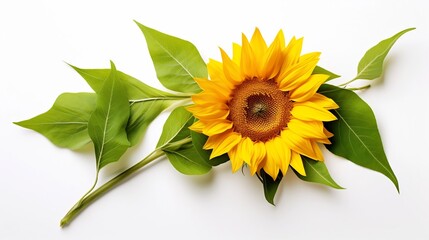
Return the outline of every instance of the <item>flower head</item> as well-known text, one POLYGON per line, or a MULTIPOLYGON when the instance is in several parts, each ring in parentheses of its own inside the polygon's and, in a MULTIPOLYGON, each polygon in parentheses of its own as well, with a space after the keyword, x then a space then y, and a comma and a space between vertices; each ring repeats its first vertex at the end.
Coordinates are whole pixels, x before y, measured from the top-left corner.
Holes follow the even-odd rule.
POLYGON ((192 130, 205 134, 209 137, 204 146, 205 149, 212 149, 211 158, 227 153, 230 159, 234 173, 245 164, 249 166, 250 172, 254 174, 262 169, 275 180, 280 172, 285 175, 289 165, 302 175, 305 175, 301 155, 317 160, 322 161, 323 157, 318 143, 330 144, 328 138, 332 136, 323 126, 323 121, 333 121, 337 118, 328 110, 338 108, 337 104, 332 100, 317 92, 320 86, 328 79, 328 75, 320 74, 312 74, 321 53, 315 52, 301 55, 302 44, 303 40, 292 38, 287 46, 281 29, 270 46, 267 45, 260 32, 257 28, 250 41, 242 34, 242 45, 233 44, 233 55, 231 59, 221 48, 222 62, 210 59, 208 66, 210 79, 195 79, 203 91, 191 97, 195 104, 187 108, 198 120, 191 126, 192 130))

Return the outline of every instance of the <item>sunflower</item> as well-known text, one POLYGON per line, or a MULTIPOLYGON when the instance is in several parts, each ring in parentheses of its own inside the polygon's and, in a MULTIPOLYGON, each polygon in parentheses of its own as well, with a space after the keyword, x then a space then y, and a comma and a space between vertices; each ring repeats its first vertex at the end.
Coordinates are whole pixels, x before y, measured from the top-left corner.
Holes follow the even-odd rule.
POLYGON ((300 175, 306 175, 301 156, 305 156, 318 161, 323 161, 323 156, 319 144, 329 144, 332 134, 324 128, 323 122, 337 120, 329 110, 338 108, 337 104, 331 99, 317 92, 320 86, 328 79, 328 75, 320 74, 312 74, 321 53, 315 52, 301 55, 303 39, 292 38, 286 46, 283 31, 279 31, 271 45, 267 45, 257 27, 250 41, 243 33, 242 38, 242 45, 234 44, 232 58, 221 48, 222 62, 210 59, 207 66, 209 71, 210 79, 195 79, 203 91, 192 96, 194 104, 187 108, 198 120, 189 129, 209 136, 203 149, 212 149, 210 159, 227 153, 230 159, 233 173, 241 168, 244 164, 248 166, 251 174, 257 173, 262 169, 276 181, 280 171, 285 176, 290 164, 300 175))

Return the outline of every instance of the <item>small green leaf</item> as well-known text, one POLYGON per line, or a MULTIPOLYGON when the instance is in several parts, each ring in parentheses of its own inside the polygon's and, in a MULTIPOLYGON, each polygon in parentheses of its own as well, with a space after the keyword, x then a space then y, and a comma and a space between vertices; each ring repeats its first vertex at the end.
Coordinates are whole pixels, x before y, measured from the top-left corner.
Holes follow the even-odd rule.
POLYGON ((201 90, 193 78, 207 78, 208 74, 206 65, 195 46, 191 43, 187 41, 168 35, 147 27, 137 22, 136 22, 146 38, 147 45, 157 73, 158 78, 163 85, 167 88, 175 91, 189 93, 196 93, 201 92, 201 90))
POLYGON ((400 32, 389 38, 382 41, 367 51, 363 57, 360 61, 358 65, 358 71, 357 76, 353 79, 364 79, 371 80, 380 77, 382 73, 383 69, 383 63, 385 58, 392 47, 397 40, 405 33, 415 29, 416 28, 409 28, 400 32))
POLYGON ((302 180, 309 182, 319 183, 322 184, 338 189, 344 189, 344 188, 340 186, 332 179, 324 162, 322 161, 316 161, 311 159, 304 156, 301 156, 306 174, 306 176, 304 176, 300 175, 297 171, 293 170, 298 177, 302 180))
POLYGON ((130 113, 127 92, 122 82, 118 77, 114 64, 111 61, 111 72, 108 77, 104 82, 103 87, 99 90, 95 110, 91 116, 88 123, 88 132, 94 144, 97 163, 97 170, 99 170, 106 165, 119 160, 119 158, 123 155, 130 145, 127 136, 126 127, 130 113))
MULTIPOLYGON (((127 131, 129 140, 132 146, 138 143, 144 134, 149 124, 163 111, 176 101, 183 99, 187 96, 174 95, 151 87, 147 85, 135 78, 119 71, 117 71, 118 78, 124 83, 130 101, 131 109, 130 117, 127 126, 127 131)), ((83 77, 95 92, 99 92, 111 69, 83 69, 70 65, 75 70, 83 77)))
POLYGON ((165 123, 160 137, 156 147, 158 148, 162 148, 171 143, 181 140, 185 138, 190 137, 190 131, 188 128, 192 123, 194 119, 191 113, 187 111, 184 107, 178 107, 172 111, 170 115, 167 119, 165 123))
POLYGON ((325 69, 319 66, 316 66, 313 71, 312 74, 322 74, 329 75, 329 78, 325 81, 329 81, 334 79, 340 77, 340 76, 325 69))
POLYGON ((319 90, 320 93, 334 100, 341 108, 332 111, 339 120, 325 123, 325 127, 335 135, 330 139, 332 144, 326 146, 328 150, 337 155, 345 158, 361 166, 381 173, 388 177, 394 184, 399 192, 399 187, 397 179, 393 171, 390 166, 384 151, 382 141, 378 129, 374 114, 369 105, 365 102, 356 94, 353 91, 336 87, 328 84, 323 84, 319 90))
POLYGON ((179 107, 172 111, 172 112, 166 121, 164 125, 162 133, 158 142, 157 147, 163 150, 166 154, 172 165, 181 173, 191 175, 207 173, 211 169, 211 165, 206 162, 199 154, 191 142, 190 132, 189 127, 194 121, 193 115, 183 107, 179 107))
POLYGON ((193 144, 195 148, 199 154, 206 162, 212 166, 216 166, 226 162, 230 160, 228 154, 224 154, 220 156, 210 159, 210 157, 212 150, 207 150, 203 149, 203 147, 208 138, 207 136, 201 133, 198 133, 194 131, 191 131, 191 135, 193 144))
POLYGON ((90 117, 95 108, 96 98, 96 94, 92 93, 62 93, 56 100, 53 106, 48 111, 33 118, 23 121, 14 123, 20 126, 36 131, 43 135, 56 145, 60 147, 75 149, 79 149, 91 141, 87 131, 87 124, 90 117))
POLYGON ((189 145, 188 147, 182 148, 175 151, 170 151, 166 150, 165 152, 171 164, 173 165, 175 169, 183 174, 190 175, 199 175, 207 173, 211 170, 211 165, 207 164, 201 157, 196 150, 193 145, 189 145))
POLYGON ((276 180, 274 181, 272 177, 266 173, 265 172, 262 168, 259 174, 260 179, 263 185, 264 190, 264 194, 267 201, 273 205, 275 205, 274 202, 274 198, 277 191, 279 185, 281 181, 283 176, 282 173, 279 173, 276 180))

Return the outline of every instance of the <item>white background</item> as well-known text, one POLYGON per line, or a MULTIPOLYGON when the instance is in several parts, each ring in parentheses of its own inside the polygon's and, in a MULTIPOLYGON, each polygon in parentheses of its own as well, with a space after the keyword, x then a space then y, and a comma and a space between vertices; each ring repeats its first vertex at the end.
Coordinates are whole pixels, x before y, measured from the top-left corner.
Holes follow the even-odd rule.
MULTIPOLYGON (((429 106, 429 46, 428 7, 424 1, 315 1, 171 1, 82 1, 27 1, 18 0, 0 2, 0 134, 0 239, 258 239, 429 239, 429 156, 429 106), (281 28, 289 40, 293 36, 305 36, 304 52, 322 51, 320 65, 342 75, 341 83, 354 77, 358 61, 369 47, 403 29, 414 26, 418 29, 403 36, 392 49, 385 64, 386 70, 382 78, 373 82, 372 88, 359 94, 371 105, 377 117, 387 156, 399 180, 402 194, 397 193, 392 183, 382 175, 326 153, 326 162, 334 179, 347 190, 335 190, 324 186, 302 182, 292 173, 288 174, 280 187, 274 208, 265 201, 261 184, 256 178, 242 173, 231 174, 228 162, 205 176, 183 176, 164 159, 142 171, 91 205, 66 228, 59 228, 59 220, 91 185, 95 174, 95 164, 91 148, 76 152, 56 147, 39 134, 16 126, 11 123, 29 118, 48 110, 57 96, 63 92, 90 91, 89 87, 65 62, 85 68, 109 67, 109 60, 113 60, 119 69, 154 86, 162 88, 157 80, 143 36, 133 20, 194 43, 206 61, 210 58, 219 59, 218 45, 230 51, 231 42, 240 42, 242 32, 249 36, 257 25, 269 42, 281 28)), ((150 128, 142 144, 129 151, 122 161, 103 170, 102 180, 145 156, 154 147, 167 114, 163 114, 150 128)))

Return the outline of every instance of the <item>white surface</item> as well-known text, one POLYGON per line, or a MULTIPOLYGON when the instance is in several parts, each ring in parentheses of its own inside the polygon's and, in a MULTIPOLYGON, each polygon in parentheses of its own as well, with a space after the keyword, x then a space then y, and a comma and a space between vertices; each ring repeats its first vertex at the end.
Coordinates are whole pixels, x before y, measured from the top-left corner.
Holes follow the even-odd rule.
MULTIPOLYGON (((233 1, 134 1, 45 1, 1 1, 0 6, 0 66, 1 72, 0 107, 0 239, 271 239, 429 239, 428 219, 429 213, 429 159, 427 154, 429 130, 429 79, 428 66, 429 18, 425 1, 233 1), (401 195, 397 194, 392 183, 382 175, 328 154, 326 162, 334 179, 347 189, 342 191, 302 182, 291 173, 285 178, 276 197, 277 208, 265 202, 261 185, 256 178, 239 173, 231 174, 228 164, 218 167, 207 176, 191 177, 178 174, 165 159, 148 168, 104 196, 88 208, 66 229, 59 228, 59 220, 90 186, 94 177, 94 162, 91 150, 76 152, 57 148, 37 133, 14 126, 11 122, 27 119, 48 109, 61 92, 90 91, 89 86, 62 61, 86 68, 107 67, 111 58, 119 69, 159 88, 143 36, 132 19, 164 32, 189 40, 196 45, 205 60, 209 58, 221 59, 217 46, 230 50, 231 42, 240 42, 242 31, 249 36, 257 25, 269 42, 281 27, 287 37, 305 36, 304 51, 322 51, 321 65, 343 76, 342 82, 354 77, 358 61, 367 49, 379 41, 407 27, 417 27, 417 30, 404 35, 393 48, 388 57, 384 77, 373 84, 373 88, 360 94, 372 107, 377 117, 386 152, 400 183, 401 195)), ((165 114, 151 126, 143 145, 130 151, 123 162, 106 168, 103 176, 116 172, 130 162, 139 160, 155 146, 165 114)))

